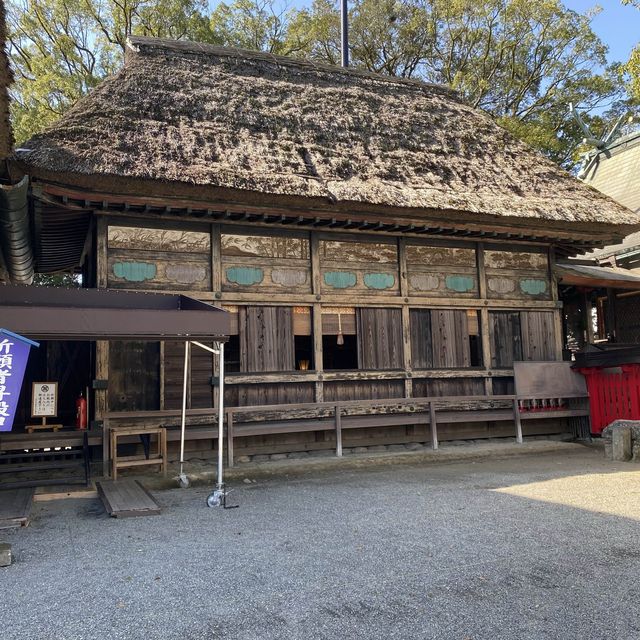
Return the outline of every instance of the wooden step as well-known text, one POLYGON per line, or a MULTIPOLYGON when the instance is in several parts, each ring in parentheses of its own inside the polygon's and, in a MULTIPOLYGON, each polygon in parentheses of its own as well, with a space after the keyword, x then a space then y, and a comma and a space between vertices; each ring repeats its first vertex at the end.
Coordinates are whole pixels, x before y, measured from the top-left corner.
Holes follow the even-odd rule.
POLYGON ((0 490, 0 529, 19 527, 28 525, 31 508, 34 492, 34 488, 21 488, 9 490, 0 490))
POLYGON ((96 482, 97 491, 109 515, 113 517, 127 517, 157 515, 161 514, 161 508, 153 497, 139 481, 129 478, 117 480, 100 480, 96 482))

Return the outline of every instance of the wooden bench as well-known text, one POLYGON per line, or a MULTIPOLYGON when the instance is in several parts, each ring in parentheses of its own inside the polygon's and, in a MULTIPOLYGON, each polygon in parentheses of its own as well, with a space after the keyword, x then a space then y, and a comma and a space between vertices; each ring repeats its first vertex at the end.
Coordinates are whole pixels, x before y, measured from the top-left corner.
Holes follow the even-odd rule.
MULTIPOLYGON (((568 362, 524 362, 514 364, 516 394, 495 396, 461 396, 385 399, 239 407, 230 407, 225 410, 227 437, 227 455, 229 467, 234 465, 234 440, 243 437, 324 431, 335 432, 336 455, 342 456, 342 431, 348 429, 417 425, 429 425, 432 447, 438 449, 438 424, 457 424, 487 422, 511 422, 514 426, 514 434, 518 443, 523 442, 522 421, 566 418, 588 422, 589 413, 586 386, 580 375, 572 371, 568 362)), ((187 409, 187 439, 217 439, 216 408, 187 409)), ((106 419, 145 425, 179 426, 180 410, 108 413, 106 419)), ((174 441, 180 439, 178 429, 168 429, 167 440, 174 441)))
POLYGON ((348 429, 415 425, 420 424, 429 425, 433 449, 438 450, 437 423, 504 421, 516 422, 517 401, 514 395, 501 396, 462 396, 330 402, 287 405, 271 405, 227 408, 226 412, 228 455, 228 466, 234 466, 234 439, 240 437, 332 430, 335 434, 337 456, 342 456, 342 431, 348 429))
POLYGON ((0 436, 0 474, 23 474, 23 479, 12 479, 8 482, 3 481, 0 487, 5 488, 31 487, 31 486, 84 483, 86 487, 90 485, 90 467, 91 457, 90 446, 101 444, 101 433, 74 430, 51 433, 38 432, 34 434, 28 434, 13 432, 5 433, 0 436), (57 475, 55 477, 34 479, 28 475, 35 472, 67 470, 81 471, 83 475, 57 475))

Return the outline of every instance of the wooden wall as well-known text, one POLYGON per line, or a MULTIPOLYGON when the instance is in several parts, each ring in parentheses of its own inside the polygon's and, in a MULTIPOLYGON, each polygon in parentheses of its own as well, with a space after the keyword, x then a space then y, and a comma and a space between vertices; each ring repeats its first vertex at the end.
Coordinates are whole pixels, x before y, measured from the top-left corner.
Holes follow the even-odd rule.
MULTIPOLYGON (((512 389, 512 361, 561 358, 560 306, 552 273, 553 248, 514 242, 508 244, 455 241, 424 237, 301 231, 184 221, 153 227, 154 222, 102 216, 97 220, 97 286, 129 289, 179 292, 222 306, 232 312, 236 369, 226 375, 226 401, 230 406, 436 395, 475 395, 505 393, 512 389), (341 335, 345 349, 357 344, 356 366, 345 370, 323 368, 323 347, 335 349, 341 335), (295 346, 307 345, 312 356, 302 359, 295 346)), ((158 408, 175 408, 179 402, 182 376, 182 345, 168 342, 160 347, 158 408)), ((98 345, 98 378, 109 379, 109 393, 96 399, 98 414, 126 393, 127 375, 117 371, 127 364, 102 344, 98 345)), ((193 351, 188 404, 193 407, 213 406, 213 362, 209 353, 193 351)))

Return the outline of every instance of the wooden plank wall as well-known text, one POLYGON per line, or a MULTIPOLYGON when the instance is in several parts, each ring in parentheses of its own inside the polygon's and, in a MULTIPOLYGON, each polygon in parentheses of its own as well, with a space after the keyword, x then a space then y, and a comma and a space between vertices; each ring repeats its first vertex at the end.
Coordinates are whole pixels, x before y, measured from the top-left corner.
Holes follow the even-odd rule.
MULTIPOLYGON (((176 229, 154 228, 152 222, 119 217, 111 222, 101 215, 97 227, 97 284, 137 290, 177 291, 219 305, 236 307, 241 371, 227 374, 225 400, 230 405, 267 404, 433 395, 473 395, 504 392, 511 388, 513 360, 558 358, 560 314, 555 283, 549 276, 553 262, 553 248, 541 245, 464 242, 422 237, 280 230, 249 226, 175 222, 176 229), (336 335, 340 323, 344 336, 358 335, 358 371, 324 371, 322 359, 322 335, 336 335), (293 339, 307 336, 316 369, 298 372, 293 339), (294 324, 294 307, 298 306, 306 313, 303 332, 299 314, 294 324), (472 364, 471 341, 481 353, 472 364), (109 223, 118 229, 108 234, 109 223)), ((168 343, 162 346, 160 404, 169 410, 180 403, 183 345, 168 343)), ((188 405, 198 407, 212 406, 212 358, 208 353, 193 350, 188 405)), ((115 355, 109 365, 109 350, 98 344, 96 377, 108 379, 111 396, 120 386, 118 369, 126 365, 115 355)), ((97 416, 106 409, 106 397, 96 393, 97 416)))
POLYGON ((358 308, 357 313, 358 360, 360 369, 400 369, 404 368, 403 355, 402 319, 400 309, 370 308, 358 308))

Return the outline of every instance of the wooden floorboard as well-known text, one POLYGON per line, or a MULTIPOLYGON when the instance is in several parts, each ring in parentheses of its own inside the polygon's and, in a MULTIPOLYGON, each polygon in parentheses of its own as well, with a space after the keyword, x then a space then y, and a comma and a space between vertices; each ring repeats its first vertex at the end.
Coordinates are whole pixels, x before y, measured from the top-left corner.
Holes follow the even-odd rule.
POLYGON ((11 490, 0 490, 0 529, 11 528, 29 525, 29 519, 35 488, 20 488, 11 490))
POLYGON ((161 514, 161 508, 152 496, 142 485, 139 481, 132 479, 122 479, 117 481, 109 480, 100 480, 96 482, 97 491, 108 513, 113 517, 127 517, 153 515, 161 514))

